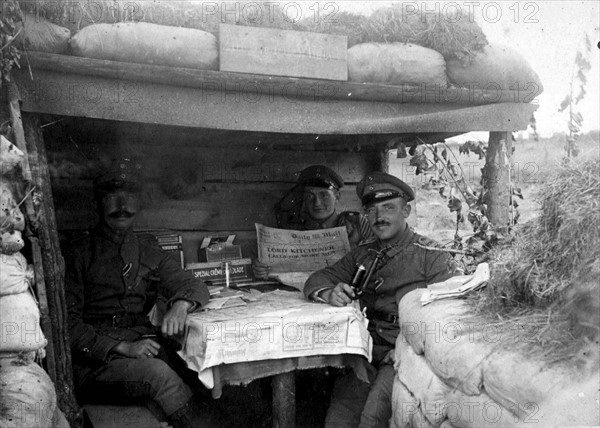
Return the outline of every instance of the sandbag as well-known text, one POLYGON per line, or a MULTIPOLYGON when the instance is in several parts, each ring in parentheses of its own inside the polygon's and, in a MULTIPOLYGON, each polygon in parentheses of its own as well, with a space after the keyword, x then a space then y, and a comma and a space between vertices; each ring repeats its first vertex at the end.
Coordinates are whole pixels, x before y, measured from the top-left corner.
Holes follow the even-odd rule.
POLYGON ((0 428, 47 428, 55 426, 60 420, 64 421, 64 417, 57 413, 56 393, 52 381, 43 369, 35 363, 31 363, 23 365, 13 363, 9 360, 0 357, 0 428))
POLYGON ((25 13, 22 25, 22 29, 15 40, 17 46, 25 50, 46 52, 60 54, 68 50, 68 41, 71 36, 71 31, 67 28, 55 24, 42 17, 38 17, 25 13))
POLYGON ((75 35, 70 42, 74 55, 100 59, 118 61, 212 70, 218 69, 218 55, 217 42, 215 36, 207 32, 199 30, 176 27, 171 27, 147 23, 121 23, 117 24, 98 24, 86 27, 75 35))
POLYGON ((520 406, 519 413, 526 416, 533 410, 523 406, 528 403, 533 403, 537 406, 547 398, 556 394, 566 387, 567 382, 575 382, 578 376, 575 368, 569 371, 559 366, 550 366, 542 359, 532 359, 516 350, 500 352, 484 362, 483 369, 485 388, 489 396, 497 402, 506 407, 515 407, 515 402, 520 406))
POLYGON ((12 143, 2 135, 0 135, 0 172, 2 175, 6 175, 12 172, 16 167, 21 165, 24 158, 24 154, 17 146, 12 143))
POLYGON ((275 2, 242 0, 238 1, 206 2, 185 0, 147 1, 134 2, 130 0, 79 0, 75 2, 63 0, 38 0, 20 2, 23 10, 40 15, 59 25, 67 27, 74 33, 88 26, 101 23, 142 22, 171 26, 193 28, 211 32, 216 34, 221 23, 288 29, 294 29, 293 18, 297 7, 289 7, 290 18, 284 15, 284 9, 289 9, 286 5, 275 2))
POLYGON ((0 352, 22 352, 38 350, 45 347, 47 342, 39 324, 40 318, 40 313, 37 305, 33 297, 28 291, 24 293, 3 295, 0 298, 0 352))
POLYGON ((425 291, 425 289, 417 289, 406 294, 401 300, 398 307, 399 313, 399 321, 402 333, 397 340, 406 340, 412 346, 414 351, 419 355, 424 353, 426 340, 440 341, 442 336, 453 333, 451 327, 447 323, 448 320, 459 320, 468 317, 470 309, 463 301, 457 300, 436 301, 423 307, 420 301, 421 296, 425 291))
POLYGON ((484 386, 483 363, 492 354, 496 352, 493 344, 481 339, 481 334, 476 332, 473 326, 463 324, 449 319, 446 323, 441 325, 440 341, 429 340, 425 341, 425 356, 437 376, 446 383, 454 388, 458 388, 467 395, 479 395, 484 386))
MULTIPOLYGON (((424 417, 434 426, 438 426, 446 417, 445 398, 452 388, 439 379, 432 370, 425 358, 417 355, 409 344, 405 342, 401 342, 396 347, 396 362, 397 377, 416 399, 424 417)), ((402 411, 407 410, 402 408, 403 403, 392 402, 392 406, 393 412, 402 411)))
POLYGON ((392 397, 392 416, 390 422, 390 428, 408 428, 412 426, 412 416, 414 412, 418 410, 418 402, 415 397, 411 394, 407 388, 399 379, 397 375, 396 375, 393 382, 392 397))
POLYGON ((384 83, 396 85, 407 84, 426 84, 433 88, 446 88, 447 82, 445 66, 445 61, 441 54, 433 50, 416 45, 397 43, 386 44, 382 43, 362 43, 354 46, 348 50, 348 81, 359 82, 384 83))
POLYGON ((2 254, 11 255, 20 251, 24 246, 24 242, 21 231, 17 230, 8 230, 0 232, 0 253, 2 254))
POLYGON ((531 67, 525 58, 511 47, 500 45, 488 45, 474 56, 468 66, 464 66, 462 62, 457 59, 449 59, 446 64, 448 77, 451 82, 459 86, 470 86, 476 89, 486 89, 490 90, 499 89, 510 89, 517 90, 516 84, 522 96, 527 96, 526 102, 530 101, 543 91, 543 86, 537 74, 531 67))
POLYGON ((469 395, 478 395, 483 387, 483 369, 482 362, 493 352, 498 338, 489 335, 488 341, 482 338, 481 325, 469 317, 469 309, 465 302, 460 300, 445 300, 433 302, 425 306, 421 304, 420 299, 425 290, 416 290, 407 294, 401 301, 399 305, 399 312, 402 331, 402 337, 397 340, 396 347, 400 347, 400 342, 407 341, 417 354, 422 353, 436 375, 449 385, 460 390, 469 395))
POLYGON ((0 230, 4 231, 9 230, 17 230, 21 231, 24 230, 25 224, 24 216, 18 206, 18 202, 14 195, 14 189, 10 182, 3 178, 0 178, 0 230))
POLYGON ((459 390, 452 390, 447 396, 445 405, 447 418, 451 425, 458 428, 478 428, 493 427, 497 428, 520 427, 534 427, 538 426, 533 419, 528 422, 525 422, 512 412, 510 408, 506 408, 497 403, 488 396, 485 392, 477 396, 470 396, 466 395, 459 390))
POLYGON ((9 255, 7 254, 0 257, 0 296, 10 294, 16 294, 26 292, 30 285, 33 278, 33 272, 31 268, 29 268, 25 257, 19 252, 9 255))

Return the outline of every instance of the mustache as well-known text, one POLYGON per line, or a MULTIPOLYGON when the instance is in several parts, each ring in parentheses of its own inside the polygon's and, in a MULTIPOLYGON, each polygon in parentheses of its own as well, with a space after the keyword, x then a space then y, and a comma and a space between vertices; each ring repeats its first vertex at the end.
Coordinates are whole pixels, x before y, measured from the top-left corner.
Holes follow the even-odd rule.
POLYGON ((377 220, 374 224, 374 226, 389 225, 390 225, 390 222, 386 220, 377 220))
POLYGON ((122 218, 120 217, 130 218, 134 216, 135 214, 136 213, 125 210, 120 210, 109 214, 108 217, 113 218, 122 218))

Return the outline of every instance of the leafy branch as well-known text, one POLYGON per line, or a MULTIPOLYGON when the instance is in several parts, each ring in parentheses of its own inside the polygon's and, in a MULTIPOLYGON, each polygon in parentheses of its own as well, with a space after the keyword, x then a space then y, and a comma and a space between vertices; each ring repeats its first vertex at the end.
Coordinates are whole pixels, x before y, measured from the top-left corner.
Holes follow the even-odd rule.
POLYGON ((19 66, 20 50, 13 44, 16 38, 22 29, 23 16, 21 10, 17 1, 9 0, 4 0, 2 6, 2 10, 0 14, 0 88, 3 82, 9 81, 10 77, 10 71, 14 65, 19 66))
MULTIPOLYGON (((407 154, 406 146, 402 144, 397 145, 398 151, 398 157, 406 157, 411 154, 410 164, 416 168, 415 174, 428 176, 431 184, 439 186, 439 195, 447 201, 448 209, 456 214, 456 226, 452 249, 447 249, 462 266, 466 272, 472 271, 477 264, 486 260, 488 251, 502 238, 489 221, 487 215, 487 193, 483 175, 480 184, 481 190, 477 191, 466 180, 466 175, 456 154, 444 141, 437 144, 427 144, 417 137, 417 145, 411 146, 407 154), (463 242, 463 238, 459 234, 459 227, 466 219, 471 223, 474 233, 463 242), (466 218, 463 209, 465 203, 468 207, 466 218)), ((459 154, 468 155, 473 152, 480 160, 486 157, 487 146, 482 141, 468 141, 458 147, 459 154)), ((520 189, 511 189, 512 194, 521 197, 520 189)), ((516 202, 512 208, 516 211, 516 202)))
POLYGON ((591 53, 591 41, 586 33, 584 39, 583 48, 577 51, 575 57, 572 70, 569 92, 561 103, 559 109, 559 113, 568 109, 569 115, 568 127, 569 133, 565 147, 567 159, 578 155, 579 149, 576 143, 580 135, 580 131, 583 120, 583 117, 580 112, 576 110, 576 107, 586 94, 587 74, 591 69, 591 65, 589 61, 586 57, 591 53))

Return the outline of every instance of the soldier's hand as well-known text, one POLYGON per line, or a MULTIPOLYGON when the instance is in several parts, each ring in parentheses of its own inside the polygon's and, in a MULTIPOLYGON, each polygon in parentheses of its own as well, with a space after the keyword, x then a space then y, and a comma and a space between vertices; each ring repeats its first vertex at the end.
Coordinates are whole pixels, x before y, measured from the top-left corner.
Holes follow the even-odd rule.
POLYGON ((354 293, 352 289, 348 284, 340 282, 332 289, 326 293, 323 293, 323 297, 330 305, 334 306, 341 307, 345 306, 349 304, 353 301, 354 293))
POLYGON ((270 267, 267 265, 260 262, 256 259, 252 261, 252 266, 254 277, 258 279, 267 279, 270 272, 270 267))
POLYGON ((188 310, 194 305, 190 302, 185 300, 176 300, 163 318, 161 329, 162 334, 166 336, 173 336, 178 334, 182 334, 185 330, 185 324, 188 312, 188 310))
POLYGON ((381 365, 388 364, 392 365, 395 364, 396 360, 395 355, 395 349, 391 349, 384 357, 381 361, 380 364, 381 365))
POLYGON ((114 352, 129 358, 154 358, 159 352, 160 348, 160 344, 151 339, 143 339, 135 342, 121 342, 115 346, 112 350, 114 352))

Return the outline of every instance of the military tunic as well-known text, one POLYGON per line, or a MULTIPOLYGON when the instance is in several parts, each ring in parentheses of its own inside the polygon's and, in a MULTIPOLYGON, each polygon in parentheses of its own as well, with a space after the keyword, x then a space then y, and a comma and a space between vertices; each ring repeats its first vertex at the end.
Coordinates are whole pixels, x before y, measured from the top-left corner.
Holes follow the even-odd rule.
POLYGON ((205 285, 180 267, 169 255, 163 252, 153 240, 143 239, 128 231, 122 239, 106 227, 99 226, 92 234, 74 242, 66 258, 67 266, 65 283, 69 331, 76 377, 81 384, 92 371, 103 366, 115 356, 109 351, 121 341, 137 341, 144 334, 153 333, 148 327, 147 314, 154 304, 158 295, 162 295, 170 303, 179 299, 189 300, 199 306, 208 303, 209 294, 205 285))
POLYGON ((429 284, 446 280, 456 274, 455 265, 447 253, 425 249, 421 246, 436 246, 435 241, 415 233, 408 226, 402 236, 393 246, 384 245, 377 239, 359 246, 333 265, 313 273, 306 282, 304 292, 307 297, 316 291, 334 287, 339 282, 349 284, 358 265, 362 264, 368 268, 376 252, 388 248, 385 256, 378 266, 360 299, 361 307, 366 307, 369 320, 369 329, 376 344, 386 345, 393 348, 400 329, 397 321, 399 300, 408 292, 418 288, 424 288, 429 284))

